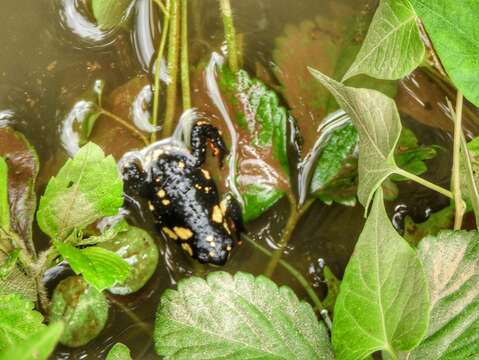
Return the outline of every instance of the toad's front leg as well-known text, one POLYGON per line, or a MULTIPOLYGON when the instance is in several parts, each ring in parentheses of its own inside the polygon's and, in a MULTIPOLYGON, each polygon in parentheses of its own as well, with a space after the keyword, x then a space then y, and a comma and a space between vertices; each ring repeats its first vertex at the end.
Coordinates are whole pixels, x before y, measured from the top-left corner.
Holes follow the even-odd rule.
POLYGON ((202 165, 205 161, 207 148, 210 147, 214 156, 218 157, 221 167, 225 156, 228 152, 226 146, 219 130, 208 122, 203 120, 198 120, 193 126, 191 133, 191 153, 195 160, 195 165, 198 167, 202 165))

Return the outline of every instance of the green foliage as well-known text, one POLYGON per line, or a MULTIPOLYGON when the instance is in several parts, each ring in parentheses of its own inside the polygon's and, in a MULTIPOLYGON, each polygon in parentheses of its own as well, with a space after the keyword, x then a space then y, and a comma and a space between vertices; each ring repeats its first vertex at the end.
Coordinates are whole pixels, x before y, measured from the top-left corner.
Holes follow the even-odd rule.
POLYGON ((8 295, 0 295, 0 352, 2 352, 9 348, 17 346, 22 343, 35 333, 45 328, 43 321, 43 316, 38 312, 34 310, 34 303, 25 299, 21 296, 14 294, 8 295))
POLYGON ((132 360, 129 348, 125 345, 121 343, 116 343, 111 349, 107 355, 106 360, 132 360))
POLYGON ((125 20, 126 16, 128 15, 128 11, 132 4, 132 0, 91 0, 91 5, 94 16, 100 28, 107 30, 111 29, 118 25, 125 20))
POLYGON ((4 159, 0 155, 0 237, 2 236, 1 231, 8 233, 10 230, 10 212, 8 198, 8 167, 4 159))
POLYGON ((425 48, 422 42, 416 22, 416 14, 407 0, 381 0, 362 46, 355 60, 344 77, 343 81, 359 74, 366 74, 375 78, 392 80, 399 79, 409 74, 422 62, 425 52, 425 48))
POLYGON ((437 0, 433 1, 425 0, 409 0, 422 21, 437 53, 445 69, 454 84, 461 90, 465 97, 479 107, 479 89, 476 78, 479 71, 479 41, 479 28, 476 16, 479 12, 479 2, 475 0, 465 0, 459 1, 437 0))
POLYGON ((327 285, 327 295, 323 301, 323 304, 325 308, 332 313, 339 293, 341 281, 338 279, 328 266, 325 266, 324 271, 323 269, 324 280, 327 285))
POLYGON ((147 232, 139 228, 131 226, 124 232, 119 233, 116 237, 109 241, 103 242, 99 246, 115 253, 127 262, 131 268, 131 272, 124 282, 118 283, 113 287, 108 290, 112 293, 119 295, 125 295, 136 292, 142 288, 154 273, 158 264, 159 256, 158 249, 154 241, 147 232))
POLYGON ((407 355, 407 359, 422 359, 449 360, 476 359, 479 353, 479 235, 476 230, 472 232, 460 231, 445 231, 436 236, 430 236, 421 241, 418 251, 427 276, 431 298, 432 308, 428 332, 426 337, 417 348, 407 355))
POLYGON ((394 151, 398 142, 402 128, 398 111, 393 100, 374 90, 353 88, 342 85, 318 71, 311 69, 311 73, 332 93, 340 105, 352 119, 354 125, 359 133, 359 174, 358 199, 367 209, 374 193, 386 178, 398 170, 394 157, 394 151))
POLYGON ((67 161, 56 177, 51 179, 41 200, 37 214, 37 220, 41 229, 53 239, 62 241, 75 229, 80 230, 104 217, 116 215, 123 202, 122 190, 122 182, 119 176, 115 161, 111 156, 106 157, 101 149, 93 143, 89 143, 80 149, 74 158, 67 161))
POLYGON ((47 360, 55 348, 63 331, 63 323, 58 322, 46 327, 45 327, 34 333, 24 340, 16 345, 0 353, 0 360, 9 360, 13 359, 20 360, 47 360))
POLYGON ((80 276, 72 276, 63 280, 58 284, 53 293, 51 310, 50 321, 61 321, 65 324, 65 328, 59 342, 70 347, 78 347, 86 344, 97 336, 103 329, 106 323, 108 316, 108 304, 104 295, 88 284, 80 276))
POLYGON ((426 332, 429 319, 429 309, 430 303, 425 274, 415 251, 397 234, 389 220, 384 207, 382 190, 378 190, 371 210, 352 257, 348 263, 334 310, 333 345, 338 359, 363 359, 374 352, 382 350, 390 354, 413 349, 421 340, 426 332))
POLYGON ((221 85, 236 112, 236 124, 239 131, 240 143, 242 147, 238 160, 238 167, 235 180, 245 201, 244 214, 246 221, 253 220, 273 205, 282 197, 288 185, 289 173, 289 166, 287 146, 288 142, 288 115, 285 109, 281 106, 277 95, 258 80, 252 79, 246 71, 241 70, 234 74, 226 67, 222 68, 220 76, 221 85))
POLYGON ((55 245, 58 251, 69 264, 76 274, 81 274, 85 280, 99 291, 109 288, 117 284, 123 283, 128 277, 130 273, 130 266, 122 257, 111 251, 98 247, 88 247, 83 249, 79 249, 71 245, 63 243, 56 243, 55 245))
POLYGON ((421 242, 421 240, 427 236, 438 234, 442 229, 449 229, 453 227, 455 210, 453 205, 451 205, 431 215, 425 222, 417 224, 408 216, 405 218, 404 233, 404 237, 411 245, 416 246, 421 242))
POLYGON ((313 310, 309 304, 299 301, 291 289, 284 287, 279 288, 270 280, 262 276, 256 278, 249 274, 237 273, 234 277, 224 272, 209 273, 206 280, 194 277, 183 280, 179 283, 177 291, 168 290, 163 294, 156 318, 154 339, 157 353, 168 359, 180 359, 203 358, 205 353, 210 358, 242 359, 249 358, 276 359, 333 359, 325 326, 317 321, 313 310))

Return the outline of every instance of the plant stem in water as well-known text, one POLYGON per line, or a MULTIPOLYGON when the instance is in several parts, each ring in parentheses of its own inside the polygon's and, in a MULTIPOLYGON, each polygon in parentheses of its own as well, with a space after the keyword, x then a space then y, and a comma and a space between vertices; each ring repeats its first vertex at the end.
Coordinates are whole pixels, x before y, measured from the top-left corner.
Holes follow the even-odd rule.
POLYGON ((420 177, 401 169, 398 169, 397 174, 407 178, 426 187, 443 195, 451 199, 453 199, 453 195, 451 191, 447 190, 420 177))
MULTIPOLYGON (((159 109, 160 85, 161 63, 166 45, 170 19, 169 20, 170 9, 171 7, 170 0, 167 0, 166 6, 164 11, 163 26, 157 58, 155 62, 155 67, 154 90, 153 108, 152 121, 152 125, 156 128, 158 124, 159 109)), ((151 136, 151 142, 156 142, 156 132, 153 132, 151 136)))
POLYGON ((292 194, 289 192, 287 196, 290 204, 290 214, 287 223, 285 227, 281 238, 278 244, 278 249, 274 253, 271 259, 266 268, 265 273, 266 276, 271 277, 273 274, 281 257, 291 238, 297 224, 301 218, 307 211, 313 203, 314 203, 315 199, 311 199, 306 202, 300 209, 298 209, 296 200, 292 194))
POLYGON ((152 326, 149 324, 140 319, 131 309, 119 301, 116 300, 113 296, 108 294, 107 296, 110 302, 112 303, 120 309, 124 313, 137 325, 145 332, 148 336, 151 336, 152 330, 152 326))
POLYGON ((121 118, 118 116, 105 109, 101 108, 100 111, 101 114, 106 116, 110 118, 129 130, 133 133, 140 139, 141 139, 144 144, 148 146, 149 142, 145 135, 140 131, 126 121, 121 118))
POLYGON ((180 26, 181 8, 181 4, 180 0, 171 0, 170 11, 170 25, 168 45, 168 71, 169 81, 167 89, 166 108, 162 132, 162 138, 170 137, 172 135, 174 128, 174 119, 176 112, 177 92, 177 88, 179 64, 180 26))
POLYGON ((461 192, 461 178, 460 173, 461 155, 460 151, 462 131, 462 120, 463 98, 462 92, 458 91, 456 102, 456 115, 454 129, 453 158, 452 181, 452 187, 455 205, 455 213, 454 230, 461 230, 463 218, 465 212, 465 208, 461 192))
POLYGON ((191 93, 190 88, 189 65, 188 36, 188 0, 181 0, 181 63, 181 79, 182 89, 183 111, 187 110, 191 108, 191 93))
MULTIPOLYGON (((279 259, 278 263, 286 269, 303 287, 309 296, 315 306, 315 310, 320 312, 324 310, 324 306, 314 290, 309 284, 307 280, 303 276, 303 275, 286 261, 279 259)), ((248 236, 246 235, 242 235, 243 240, 244 239, 265 255, 269 257, 273 257, 273 254, 248 236)))
POLYGON ((234 26, 232 11, 230 0, 219 0, 223 21, 228 53, 228 60, 229 66, 231 71, 235 73, 239 70, 238 60, 238 56, 236 42, 236 32, 234 26))

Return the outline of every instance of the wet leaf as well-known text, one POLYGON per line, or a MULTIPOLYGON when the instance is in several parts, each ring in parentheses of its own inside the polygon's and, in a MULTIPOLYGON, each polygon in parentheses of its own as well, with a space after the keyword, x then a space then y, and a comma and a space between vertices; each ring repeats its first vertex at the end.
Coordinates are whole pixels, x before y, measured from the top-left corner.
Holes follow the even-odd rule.
POLYGON ((258 80, 251 78, 246 71, 241 70, 234 74, 224 66, 220 75, 220 83, 235 111, 236 115, 235 119, 239 135, 239 152, 237 161, 236 182, 239 190, 245 201, 244 214, 245 221, 251 221, 272 206, 289 188, 289 166, 287 146, 288 142, 288 115, 286 111, 279 103, 278 96, 258 80))
POLYGON ((116 343, 111 349, 107 355, 106 360, 132 360, 129 348, 125 345, 121 343, 116 343))
POLYGON ((107 216, 116 215, 123 202, 123 185, 118 173, 115 161, 111 156, 106 157, 101 149, 93 143, 89 143, 82 148, 73 159, 68 160, 56 176, 51 179, 44 194, 40 200, 40 205, 37 214, 37 221, 43 232, 49 235, 52 239, 63 240, 75 229, 80 230, 100 219, 107 216))
POLYGON ((55 348, 63 331, 63 324, 58 322, 42 329, 27 338, 15 346, 9 348, 3 352, 0 353, 0 360, 9 360, 13 359, 22 360, 47 360, 55 348))
MULTIPOLYGON (((303 149, 304 156, 312 149, 318 135, 318 128, 328 114, 339 108, 333 97, 318 83, 311 78, 308 67, 318 68, 325 74, 337 80, 342 78, 354 60, 361 46, 362 41, 365 37, 372 14, 365 6, 357 6, 354 13, 351 8, 337 1, 322 4, 321 15, 312 20, 305 21, 298 25, 287 25, 283 34, 276 42, 276 47, 273 53, 276 75, 282 86, 282 92, 297 122, 304 140, 303 149)), ((359 76, 348 81, 348 85, 377 89, 394 98, 396 90, 396 82, 373 79, 365 76, 359 76)))
POLYGON ((475 231, 468 232, 463 231, 444 231, 435 236, 429 236, 420 243, 418 252, 427 276, 431 298, 432 308, 428 332, 426 337, 417 348, 407 355, 407 359, 418 359, 457 360, 478 358, 479 349, 479 234, 475 231))
POLYGON ((346 269, 334 310, 333 345, 338 359, 362 359, 375 352, 382 350, 391 353, 410 350, 418 344, 426 333, 429 316, 430 303, 425 275, 418 257, 413 249, 395 231, 385 211, 382 191, 378 189, 370 214, 346 269))
POLYGON ((475 0, 452 1, 440 0, 442 1, 410 0, 410 1, 423 23, 443 66, 456 87, 461 90, 465 97, 479 107, 479 89, 477 85, 476 76, 479 71, 479 44, 477 40, 479 36, 479 28, 476 16, 479 12, 479 3, 475 0))
POLYGON ((185 279, 180 282, 176 291, 168 290, 163 294, 156 318, 154 339, 157 353, 168 359, 201 359, 218 357, 232 359, 261 358, 266 359, 333 359, 327 332, 324 325, 318 321, 311 306, 299 300, 290 288, 286 287, 279 288, 270 280, 262 276, 256 278, 249 274, 237 273, 234 277, 224 272, 209 273, 206 280, 195 277, 185 279))
POLYGON ((60 340, 61 343, 70 347, 78 347, 86 344, 97 336, 103 329, 106 323, 108 316, 108 304, 104 295, 88 284, 80 276, 71 276, 59 283, 53 293, 50 321, 61 321, 65 323, 65 328, 60 340))
POLYGON ((340 105, 351 118, 355 127, 359 133, 359 175, 358 198, 362 205, 368 208, 374 193, 385 179, 398 170, 394 157, 394 151, 398 142, 402 128, 399 115, 394 101, 381 93, 373 90, 348 87, 335 81, 316 70, 311 69, 312 74, 332 93, 340 105))
POLYGON ((56 243, 55 245, 61 255, 69 264, 76 274, 81 274, 85 280, 99 291, 109 288, 117 284, 120 284, 126 280, 130 273, 130 268, 129 264, 114 252, 98 247, 89 247, 82 249, 78 249, 71 245, 62 243, 56 243))
POLYGON ((424 58, 425 50, 416 22, 416 15, 412 7, 407 0, 381 0, 370 26, 367 35, 355 60, 343 78, 343 81, 360 74, 366 74, 375 78, 397 80, 407 75, 417 68, 424 58))
POLYGON ((126 280, 108 289, 111 293, 119 295, 125 295, 136 292, 142 288, 154 273, 158 264, 159 254, 157 246, 149 234, 145 231, 136 227, 130 226, 126 232, 119 233, 116 237, 109 241, 101 243, 99 246, 115 253, 127 262, 130 266, 131 270, 129 275, 126 280))
POLYGON ((100 28, 107 30, 112 28, 122 23, 128 14, 128 11, 132 4, 132 0, 91 0, 91 5, 94 16, 100 28))
POLYGON ((38 312, 34 310, 34 303, 25 299, 21 296, 16 294, 12 294, 8 295, 0 295, 0 353, 10 347, 15 347, 22 343, 35 333, 45 328, 43 321, 43 316, 38 312))
POLYGON ((8 128, 0 128, 0 156, 5 159, 8 167, 8 198, 10 206, 10 220, 11 230, 18 234, 26 243, 27 248, 31 253, 35 253, 31 242, 32 236, 32 225, 34 218, 34 214, 36 207, 35 181, 39 170, 39 161, 36 152, 24 136, 8 128))

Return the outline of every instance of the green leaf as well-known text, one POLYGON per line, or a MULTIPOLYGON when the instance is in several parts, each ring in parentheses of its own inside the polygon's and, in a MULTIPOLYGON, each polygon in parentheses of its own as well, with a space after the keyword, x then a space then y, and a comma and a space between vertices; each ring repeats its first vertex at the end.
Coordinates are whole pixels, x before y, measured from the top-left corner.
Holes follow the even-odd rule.
POLYGON ((333 344, 338 360, 360 360, 377 351, 385 351, 394 355, 399 351, 407 351, 418 345, 426 332, 429 319, 429 296, 425 275, 418 257, 413 249, 397 234, 389 220, 384 207, 382 190, 378 190, 374 200, 370 214, 346 269, 334 311, 333 344))
POLYGON ((74 229, 81 230, 96 221, 104 217, 116 215, 123 202, 123 186, 114 159, 110 156, 106 157, 101 149, 93 143, 89 143, 80 149, 76 156, 64 165, 56 177, 52 178, 48 184, 45 192, 40 201, 40 205, 37 214, 37 220, 41 229, 53 239, 64 240, 74 229))
POLYGON ((323 306, 327 309, 332 313, 339 293, 341 281, 338 279, 328 266, 325 266, 323 272, 324 280, 327 285, 328 290, 327 291, 327 295, 323 301, 323 306))
POLYGON ((463 198, 468 202, 468 207, 472 207, 474 211, 476 222, 476 227, 479 226, 479 180, 478 176, 479 172, 479 136, 468 143, 467 144, 463 135, 461 141, 461 162, 460 166, 461 178, 462 179, 461 184, 463 194, 463 198))
POLYGON ((113 287, 108 289, 111 293, 119 295, 125 295, 136 292, 142 288, 154 273, 157 267, 159 258, 159 254, 157 246, 154 241, 148 233, 142 229, 131 226, 126 231, 119 234, 113 239, 109 241, 101 243, 99 246, 115 253, 123 259, 130 265, 131 271, 125 281, 117 284, 113 287))
POLYGON ((34 279, 31 275, 27 274, 20 269, 19 266, 14 266, 10 271, 5 277, 0 277, 0 296, 5 295, 15 294, 22 295, 26 299, 30 301, 37 301, 37 287, 34 279))
POLYGON ((449 1, 444 0, 410 0, 410 1, 423 23, 437 53, 446 71, 456 87, 461 90, 465 97, 479 107, 479 88, 476 77, 479 72, 479 44, 477 40, 479 36, 479 27, 477 23, 477 15, 479 11, 479 2, 475 0, 449 1))
POLYGON ((100 28, 107 30, 112 28, 118 25, 124 21, 128 14, 128 11, 132 4, 132 0, 91 0, 91 3, 93 14, 100 28))
POLYGON ((61 343, 70 347, 78 347, 86 344, 97 336, 102 331, 106 324, 108 316, 108 304, 104 295, 88 284, 80 276, 70 276, 59 283, 53 292, 50 321, 60 321, 65 324, 65 328, 60 340, 61 343))
POLYGON ((12 253, 11 252, 3 263, 0 263, 0 280, 1 280, 7 277, 16 266, 20 253, 20 249, 15 249, 12 253))
POLYGON ((355 127, 359 133, 359 175, 358 198, 362 205, 368 208, 374 193, 385 179, 398 170, 394 157, 394 152, 400 136, 402 128, 398 111, 393 100, 379 92, 374 90, 353 88, 345 86, 335 81, 316 70, 310 69, 311 73, 330 91, 344 110, 351 118, 355 127))
POLYGON ((407 355, 407 359, 461 360, 466 359, 476 359, 479 355, 479 235, 477 231, 443 231, 437 237, 431 236, 424 239, 420 244, 418 252, 427 276, 431 295, 432 308, 428 334, 419 346, 407 355))
POLYGON ((394 80, 403 78, 417 68, 424 58, 425 50, 416 22, 416 14, 407 0, 381 0, 362 46, 354 62, 344 76, 343 81, 359 74, 366 74, 376 78, 394 80))
POLYGON ((4 159, 0 155, 0 231, 2 230, 7 233, 10 231, 10 211, 8 199, 8 167, 4 159))
POLYGON ((106 360, 132 360, 129 348, 125 345, 121 343, 116 343, 111 349, 107 355, 106 360))
POLYGON ((176 291, 168 290, 163 294, 156 318, 154 339, 157 353, 168 359, 204 359, 208 358, 247 359, 257 358, 266 359, 333 359, 325 326, 318 321, 311 306, 299 300, 289 287, 278 287, 270 280, 262 276, 256 277, 243 273, 237 273, 234 277, 224 272, 209 273, 206 280, 195 277, 185 279, 180 282, 176 291))
POLYGON ((55 245, 59 252, 68 263, 76 274, 82 274, 85 280, 99 291, 109 288, 117 284, 120 284, 125 281, 130 273, 130 265, 118 255, 111 251, 98 247, 88 247, 80 250, 71 245, 63 243, 56 243, 55 245))
POLYGON ((22 343, 35 333, 45 328, 43 321, 43 316, 38 312, 34 310, 34 303, 25 299, 21 296, 14 294, 8 295, 0 295, 0 352, 1 352, 8 348, 22 343))
POLYGON ((9 348, 3 352, 0 353, 0 360, 9 360, 13 359, 20 360, 47 360, 55 348, 62 333, 63 329, 63 323, 57 322, 36 332, 15 346, 9 348))
POLYGON ((236 113, 235 119, 241 150, 238 154, 236 176, 235 180, 246 205, 243 210, 246 221, 250 221, 262 214, 279 200, 289 188, 289 166, 287 146, 288 142, 288 115, 285 109, 281 106, 277 95, 258 80, 251 78, 246 71, 240 70, 234 75, 227 67, 223 67, 220 74, 220 84, 229 101, 233 106, 236 113))

